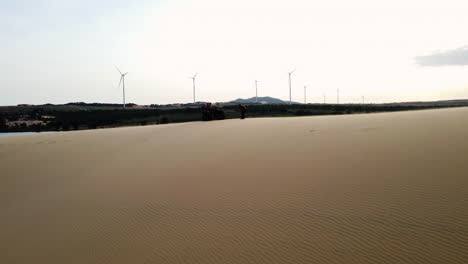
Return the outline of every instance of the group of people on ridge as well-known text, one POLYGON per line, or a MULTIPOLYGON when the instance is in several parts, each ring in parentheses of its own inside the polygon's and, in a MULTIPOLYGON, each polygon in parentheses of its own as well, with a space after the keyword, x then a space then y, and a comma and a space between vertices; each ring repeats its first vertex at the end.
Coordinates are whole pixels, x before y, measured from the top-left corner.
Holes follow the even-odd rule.
MULTIPOLYGON (((205 121, 217 120, 221 120, 225 119, 225 112, 221 108, 214 106, 213 107, 211 103, 207 103, 203 106, 202 111, 202 120, 205 121)), ((240 118, 245 120, 247 109, 246 105, 238 104, 238 108, 240 112, 240 118)))

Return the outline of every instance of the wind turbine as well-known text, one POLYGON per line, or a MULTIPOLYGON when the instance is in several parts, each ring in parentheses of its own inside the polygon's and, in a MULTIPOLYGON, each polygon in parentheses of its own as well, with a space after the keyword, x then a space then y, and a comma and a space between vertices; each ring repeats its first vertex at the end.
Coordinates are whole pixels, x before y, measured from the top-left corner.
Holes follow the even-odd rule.
POLYGON ((362 96, 362 104, 365 104, 364 96, 362 96))
POLYGON ((121 76, 118 87, 119 89, 121 84, 122 84, 123 92, 123 108, 127 107, 126 106, 125 95, 125 77, 128 73, 129 72, 124 73, 123 74, 117 66, 115 66, 119 73, 120 73, 121 76))
POLYGON ((323 98, 323 103, 326 104, 326 95, 324 93, 323 98))
POLYGON ((255 99, 256 97, 255 102, 258 103, 258 82, 260 81, 256 80, 255 79, 255 84, 256 94, 255 99))
POLYGON ((294 69, 288 73, 289 79, 289 94, 290 100, 289 104, 292 104, 291 93, 291 77, 292 73, 294 73, 296 69, 294 69))
POLYGON ((194 103, 196 102, 195 91, 195 81, 197 74, 198 76, 198 71, 193 77, 188 77, 192 79, 193 83, 193 97, 194 103))

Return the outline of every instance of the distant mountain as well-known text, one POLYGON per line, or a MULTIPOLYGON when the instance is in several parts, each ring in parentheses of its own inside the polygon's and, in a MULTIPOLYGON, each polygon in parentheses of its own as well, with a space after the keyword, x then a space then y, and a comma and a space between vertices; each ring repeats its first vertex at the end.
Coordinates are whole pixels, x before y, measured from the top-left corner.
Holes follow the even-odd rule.
MULTIPOLYGON (((282 101, 284 100, 266 96, 268 97, 258 97, 258 103, 261 104, 289 104, 289 101, 282 101)), ((256 102, 256 98, 254 97, 246 99, 244 99, 240 98, 232 101, 230 101, 230 103, 245 104, 255 104, 256 102)), ((300 104, 296 102, 295 102, 291 102, 294 104, 300 104)))

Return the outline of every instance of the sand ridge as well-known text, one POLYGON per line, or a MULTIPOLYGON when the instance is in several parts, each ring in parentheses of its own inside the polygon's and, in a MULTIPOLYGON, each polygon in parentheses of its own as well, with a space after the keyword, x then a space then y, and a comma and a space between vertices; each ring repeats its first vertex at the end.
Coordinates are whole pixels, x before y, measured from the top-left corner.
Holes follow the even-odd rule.
POLYGON ((468 263, 468 146, 468 108, 359 115, 231 120, 83 131, 52 134, 0 137, 0 188, 2 215, 0 219, 0 261, 4 263, 468 263))

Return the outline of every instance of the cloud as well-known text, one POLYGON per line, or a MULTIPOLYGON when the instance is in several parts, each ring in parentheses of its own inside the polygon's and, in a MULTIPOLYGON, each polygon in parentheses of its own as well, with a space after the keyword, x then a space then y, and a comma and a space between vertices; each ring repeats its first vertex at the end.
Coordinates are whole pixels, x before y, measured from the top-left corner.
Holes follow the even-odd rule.
POLYGON ((454 65, 459 66, 468 65, 468 46, 464 46, 459 48, 451 50, 441 51, 434 53, 430 55, 422 56, 415 57, 416 63, 422 66, 449 66, 454 65))

